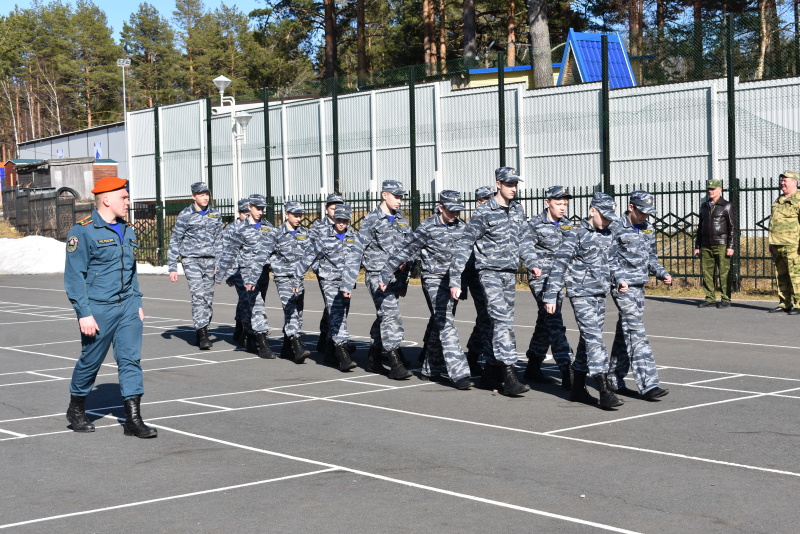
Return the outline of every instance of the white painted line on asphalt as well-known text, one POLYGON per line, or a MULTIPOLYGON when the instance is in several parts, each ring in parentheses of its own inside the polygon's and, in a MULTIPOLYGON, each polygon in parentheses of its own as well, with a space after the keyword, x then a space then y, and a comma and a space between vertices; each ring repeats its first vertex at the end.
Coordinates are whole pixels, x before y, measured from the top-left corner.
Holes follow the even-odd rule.
POLYGON ((8 322, 0 323, 0 326, 12 325, 27 324, 37 324, 45 322, 51 322, 71 320, 75 318, 55 318, 53 319, 36 320, 26 321, 8 322))
POLYGON ((161 502, 192 497, 238 489, 277 482, 320 474, 329 472, 338 471, 337 467, 326 469, 269 479, 193 492, 124 504, 45 517, 14 523, 0 525, 0 529, 4 529, 49 521, 128 508, 161 502))
POLYGON ((214 405, 185 400, 180 400, 182 401, 178 401, 178 402, 200 406, 214 409, 222 411, 227 411, 231 410, 231 408, 214 405))
POLYGON ((738 378, 746 376, 742 374, 731 375, 727 376, 704 380, 687 383, 682 385, 689 386, 723 380, 727 380, 733 378, 738 378))
POLYGON ((2 349, 14 351, 23 353, 43 356, 55 358, 64 359, 72 361, 77 361, 77 358, 70 357, 38 352, 19 349, 15 348, 7 347, 0 347, 2 349))
POLYGON ((354 379, 347 379, 349 380, 345 380, 345 382, 350 383, 355 383, 365 385, 374 386, 378 386, 391 389, 400 389, 396 386, 386 385, 367 382, 354 379))
POLYGON ((54 379, 60 379, 63 377, 60 377, 49 375, 42 373, 34 371, 26 371, 27 374, 31 374, 37 376, 54 379))
POLYGON ((2 429, 0 429, 0 433, 8 434, 19 438, 29 437, 27 435, 10 431, 2 429))
POLYGON ((722 371, 690 368, 670 366, 664 366, 658 365, 657 369, 670 369, 709 373, 720 374, 740 375, 744 377, 761 378, 767 379, 800 382, 800 379, 794 378, 780 377, 765 375, 761 375, 742 373, 738 373, 722 371))
POLYGON ((191 361, 195 361, 207 363, 218 363, 218 362, 210 360, 202 359, 198 358, 194 358, 186 356, 175 356, 175 358, 183 359, 191 361))

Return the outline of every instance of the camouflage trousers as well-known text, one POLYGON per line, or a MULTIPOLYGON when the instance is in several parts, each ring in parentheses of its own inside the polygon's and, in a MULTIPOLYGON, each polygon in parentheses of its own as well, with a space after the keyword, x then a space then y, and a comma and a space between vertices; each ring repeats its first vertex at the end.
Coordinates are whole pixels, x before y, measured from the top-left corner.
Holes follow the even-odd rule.
POLYGON ((265 265, 262 270, 262 272, 257 282, 257 291, 259 291, 261 295, 262 300, 265 300, 270 281, 270 274, 271 270, 269 265, 265 265))
POLYGON ((492 332, 492 354, 488 355, 489 360, 493 360, 509 365, 513 364, 517 361, 516 340, 513 326, 516 285, 516 272, 481 270, 479 275, 487 300, 487 309, 491 320, 492 332))
POLYGON ((297 336, 302 328, 304 303, 304 288, 302 283, 297 293, 294 293, 295 281, 292 277, 274 277, 274 281, 283 308, 284 316, 284 324, 283 331, 285 335, 291 338, 297 336))
POLYGON ((535 327, 526 355, 530 361, 542 363, 545 359, 548 349, 552 348, 553 357, 559 367, 568 366, 572 362, 573 352, 566 337, 566 327, 564 326, 562 313, 563 291, 558 293, 555 313, 551 314, 546 312, 542 289, 531 286, 531 291, 537 303, 538 311, 535 327))
POLYGON ((191 257, 182 259, 182 264, 189 287, 191 298, 192 319, 196 330, 208 326, 211 320, 213 313, 212 305, 215 286, 214 275, 215 257, 191 257))
POLYGON ((606 296, 588 296, 586 297, 574 297, 570 299, 581 336, 572 367, 575 371, 587 373, 593 377, 603 373, 607 373, 609 369, 609 356, 603 340, 603 332, 605 316, 606 302, 606 296))
POLYGON ((227 285, 234 287, 237 293, 238 299, 235 314, 235 321, 242 322, 244 317, 247 312, 248 306, 247 293, 241 273, 237 272, 229 277, 226 281, 227 285))
POLYGON ((242 321, 244 327, 247 332, 256 334, 260 333, 269 334, 269 327, 264 300, 257 286, 254 291, 246 291, 246 308, 243 312, 243 317, 242 321))
MULTIPOLYGON (((325 289, 323 285, 323 281, 316 272, 317 276, 318 283, 323 300, 325 304, 319 326, 320 337, 328 337, 329 330, 328 329, 330 320, 326 294, 325 289)), ((349 302, 348 304, 348 310, 349 308, 349 302)))
POLYGON ((624 385, 623 381, 630 367, 640 393, 644 393, 658 386, 659 382, 654 356, 645 331, 643 320, 644 303, 644 288, 640 286, 630 286, 625 294, 620 294, 617 289, 612 290, 612 296, 619 311, 619 318, 616 325, 616 331, 610 357, 609 370, 609 380, 614 389, 624 385))
POLYGON ((479 354, 484 358, 490 358, 492 353, 492 328, 491 318, 488 312, 486 295, 476 271, 474 275, 468 278, 468 288, 473 300, 474 306, 476 310, 476 322, 467 343, 467 347, 468 351, 479 354))
POLYGON ((779 306, 785 309, 789 309, 793 307, 800 307, 800 256, 797 245, 772 245, 771 247, 773 260, 775 267, 776 280, 778 288, 779 306))
POLYGON ((332 339, 335 345, 340 345, 346 343, 349 339, 349 335, 347 327, 347 318, 349 311, 351 299, 343 295, 339 290, 342 282, 340 280, 328 281, 320 279, 320 286, 322 290, 325 303, 325 307, 327 322, 324 333, 321 329, 320 336, 326 335, 332 339))
POLYGON ((394 279, 387 285, 385 292, 379 288, 380 272, 366 272, 366 286, 373 300, 377 316, 370 329, 371 344, 388 351, 398 349, 404 337, 404 327, 399 308, 399 296, 404 284, 394 279))
POLYGON ((427 347, 425 361, 423 362, 422 373, 428 376, 437 376, 446 372, 450 379, 455 382, 464 377, 470 376, 470 372, 466 357, 461 347, 454 321, 455 313, 458 301, 451 298, 449 284, 449 276, 424 276, 422 280, 423 289, 431 313, 434 320, 426 343, 427 347))

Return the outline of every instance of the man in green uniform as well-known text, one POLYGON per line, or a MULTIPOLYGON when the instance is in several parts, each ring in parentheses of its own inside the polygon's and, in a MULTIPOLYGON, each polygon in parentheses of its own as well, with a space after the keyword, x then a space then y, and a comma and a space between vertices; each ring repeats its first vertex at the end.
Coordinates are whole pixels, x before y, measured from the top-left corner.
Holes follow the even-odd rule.
POLYGON ((722 197, 722 181, 718 179, 712 179, 707 181, 707 200, 700 206, 699 222, 695 242, 694 256, 701 256, 701 266, 705 299, 698 307, 703 308, 716 306, 721 309, 730 308, 730 281, 729 277, 731 258, 734 253, 734 242, 736 234, 736 221, 733 209, 733 205, 722 197), (715 268, 719 273, 721 301, 718 305, 716 300, 714 276, 715 268))
POLYGON ((787 170, 780 175, 780 188, 783 194, 772 204, 769 232, 769 247, 774 263, 778 290, 779 304, 776 308, 769 310, 769 313, 786 312, 792 315, 800 315, 800 308, 797 303, 800 298, 800 255, 797 250, 800 243, 800 194, 798 190, 798 182, 800 175, 797 171, 787 170))

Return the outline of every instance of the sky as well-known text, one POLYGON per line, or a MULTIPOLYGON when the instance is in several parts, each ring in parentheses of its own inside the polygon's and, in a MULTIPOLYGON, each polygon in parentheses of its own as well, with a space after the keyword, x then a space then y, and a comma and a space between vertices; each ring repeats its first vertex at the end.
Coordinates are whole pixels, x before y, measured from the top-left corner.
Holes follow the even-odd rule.
MULTIPOLYGON (((123 23, 129 20, 131 14, 138 10, 138 6, 145 0, 124 1, 125 0, 93 0, 94 4, 104 11, 108 19, 108 23, 113 29, 113 37, 118 42, 123 23)), ((264 8, 264 0, 228 0, 225 4, 230 7, 237 6, 239 10, 246 14, 255 9, 264 8)), ((173 12, 176 3, 172 0, 164 1, 146 0, 150 4, 156 7, 161 15, 171 22, 173 12)), ((222 0, 204 0, 206 11, 212 11, 222 4, 222 0)), ((14 3, 22 9, 30 8, 33 0, 18 0, 14 3)), ((63 3, 75 5, 74 1, 62 0, 63 3)), ((42 4, 47 4, 50 0, 41 0, 42 4)), ((3 7, 2 12, 13 11, 3 7)))

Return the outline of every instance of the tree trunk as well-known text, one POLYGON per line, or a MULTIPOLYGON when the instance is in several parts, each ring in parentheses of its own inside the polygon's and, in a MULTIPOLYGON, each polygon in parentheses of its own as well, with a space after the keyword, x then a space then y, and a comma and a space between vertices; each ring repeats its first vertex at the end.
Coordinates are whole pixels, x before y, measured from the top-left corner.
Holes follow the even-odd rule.
MULTIPOLYGON (((643 7, 644 0, 632 0, 629 5, 629 56, 640 56, 642 51, 643 43, 642 29, 643 27, 643 7)), ((637 83, 641 83, 642 77, 642 65, 640 59, 631 63, 637 83)))
POLYGON ((325 78, 333 78, 336 73, 336 39, 335 16, 335 0, 324 0, 324 5, 325 9, 324 14, 325 51, 325 78))
POLYGON ((515 0, 510 0, 509 2, 507 14, 507 65, 512 67, 516 65, 516 31, 515 10, 516 4, 515 0))
POLYGON ((423 0, 423 34, 424 62, 427 69, 434 60, 435 55, 434 42, 434 23, 433 0, 423 0))
POLYGON ((365 14, 365 0, 357 0, 357 72, 359 84, 361 86, 367 72, 366 47, 365 14))
POLYGON ((547 12, 547 5, 546 0, 528 0, 528 19, 530 35, 531 51, 533 63, 533 70, 535 87, 545 87, 552 86, 553 82, 550 40, 547 12))
MULTIPOLYGON (((756 71, 756 79, 762 79, 767 72, 766 65, 767 57, 772 55, 775 44, 773 37, 777 24, 777 13, 775 0, 758 0, 760 26, 759 33, 759 54, 758 63, 756 71)), ((773 74, 771 68, 769 74, 773 74)))
POLYGON ((441 73, 446 71, 446 65, 447 49, 446 42, 447 36, 445 24, 446 23, 445 0, 439 0, 439 15, 438 48, 438 56, 441 73))
POLYGON ((463 0, 463 31, 464 35, 463 52, 464 58, 474 58, 477 52, 476 37, 476 25, 474 0, 463 0))

